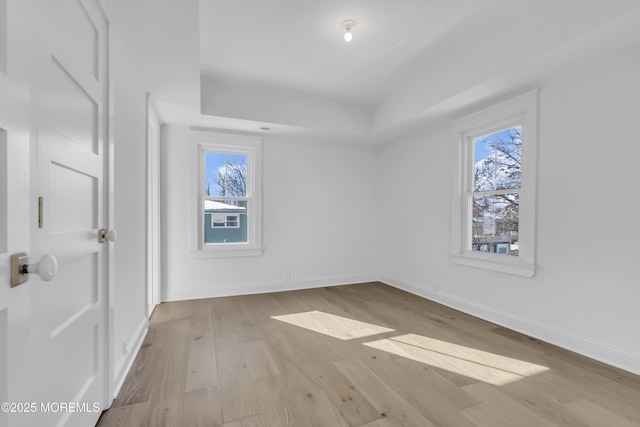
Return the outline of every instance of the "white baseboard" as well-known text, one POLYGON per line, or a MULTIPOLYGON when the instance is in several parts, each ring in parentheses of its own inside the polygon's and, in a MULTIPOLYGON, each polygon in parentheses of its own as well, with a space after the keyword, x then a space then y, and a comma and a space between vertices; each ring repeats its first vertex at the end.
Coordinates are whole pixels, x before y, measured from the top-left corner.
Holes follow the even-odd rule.
POLYGON ((510 329, 558 346, 630 372, 640 375, 640 355, 629 351, 588 337, 581 336, 565 330, 530 320, 514 314, 495 309, 455 295, 427 289, 426 287, 389 277, 383 276, 378 279, 386 284, 480 318, 510 329))
POLYGON ((377 281, 379 277, 369 274, 362 274, 360 275, 338 276, 303 279, 289 282, 275 281, 254 283, 239 285, 227 285, 184 290, 178 289, 167 289, 164 302, 172 301, 196 299, 219 297, 244 295, 299 290, 330 286, 334 286, 377 281))
POLYGON ((147 332, 149 324, 148 319, 144 317, 132 337, 131 341, 132 345, 131 349, 127 354, 122 356, 115 366, 114 371, 114 398, 116 398, 127 376, 140 349, 147 332))

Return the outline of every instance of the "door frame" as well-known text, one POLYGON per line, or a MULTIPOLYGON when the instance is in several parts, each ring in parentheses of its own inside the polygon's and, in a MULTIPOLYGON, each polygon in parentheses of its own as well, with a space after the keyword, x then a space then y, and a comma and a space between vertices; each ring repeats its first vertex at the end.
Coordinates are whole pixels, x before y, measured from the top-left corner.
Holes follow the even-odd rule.
POLYGON ((150 94, 147 92, 147 104, 146 167, 146 257, 147 263, 146 267, 147 283, 146 289, 147 297, 147 316, 149 319, 154 309, 161 301, 161 274, 160 261, 161 257, 160 190, 160 123, 151 102, 150 94))
MULTIPOLYGON (((107 0, 97 0, 106 21, 107 65, 107 73, 105 103, 106 130, 104 152, 104 205, 104 222, 107 230, 115 230, 115 181, 114 164, 115 154, 114 87, 113 54, 114 44, 113 40, 114 36, 113 26, 117 23, 113 10, 107 0)), ((110 408, 116 394, 115 358, 113 351, 115 347, 115 318, 111 315, 115 310, 115 258, 115 245, 109 244, 107 249, 106 260, 106 282, 104 322, 106 339, 105 348, 106 353, 104 357, 105 363, 105 401, 102 409, 106 410, 110 408)))

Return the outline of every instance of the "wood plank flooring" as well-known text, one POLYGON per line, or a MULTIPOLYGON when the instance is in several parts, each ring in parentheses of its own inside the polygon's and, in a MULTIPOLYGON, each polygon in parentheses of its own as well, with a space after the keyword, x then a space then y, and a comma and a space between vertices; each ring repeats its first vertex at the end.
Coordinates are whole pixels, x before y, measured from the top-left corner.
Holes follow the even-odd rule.
POLYGON ((151 319, 149 331, 121 391, 110 410, 104 412, 97 426, 186 426, 254 427, 358 426, 366 427, 429 426, 464 427, 495 426, 640 426, 640 377, 379 283, 362 284, 279 293, 166 303, 157 307, 151 319))

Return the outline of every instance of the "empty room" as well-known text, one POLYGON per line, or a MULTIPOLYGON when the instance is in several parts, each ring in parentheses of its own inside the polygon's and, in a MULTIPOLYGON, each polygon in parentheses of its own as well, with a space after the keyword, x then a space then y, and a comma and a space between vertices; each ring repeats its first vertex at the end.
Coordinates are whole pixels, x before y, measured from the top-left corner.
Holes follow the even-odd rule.
POLYGON ((373 427, 514 427, 565 426, 620 427, 640 425, 640 203, 638 199, 640 139, 631 126, 640 121, 640 3, 636 0, 29 0, 0 0, 0 427, 64 426, 373 427))

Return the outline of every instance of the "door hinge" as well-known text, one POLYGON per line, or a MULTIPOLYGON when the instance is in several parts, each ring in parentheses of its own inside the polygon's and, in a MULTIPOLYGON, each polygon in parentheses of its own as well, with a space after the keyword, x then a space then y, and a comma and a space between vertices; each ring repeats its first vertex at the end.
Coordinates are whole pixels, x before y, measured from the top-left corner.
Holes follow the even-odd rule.
POLYGON ((38 226, 39 228, 43 228, 43 197, 38 197, 38 226))

